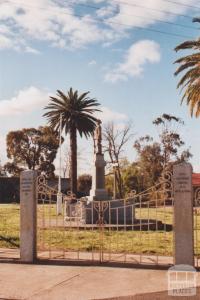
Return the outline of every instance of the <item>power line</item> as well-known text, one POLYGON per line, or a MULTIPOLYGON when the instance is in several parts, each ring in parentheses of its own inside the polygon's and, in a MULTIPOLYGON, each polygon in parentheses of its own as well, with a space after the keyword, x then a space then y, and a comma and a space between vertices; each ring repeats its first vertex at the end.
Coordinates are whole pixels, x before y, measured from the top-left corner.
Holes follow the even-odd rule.
POLYGON ((186 7, 194 9, 200 9, 200 6, 196 6, 187 4, 174 1, 170 0, 162 0, 162 1, 174 4, 186 7))
MULTIPOLYGON (((177 2, 178 1, 168 0, 161 0, 161 1, 170 3, 175 4, 179 6, 182 6, 194 9, 200 9, 200 6, 196 6, 183 3, 177 2)), ((135 6, 135 4, 134 3, 130 3, 125 1, 113 0, 115 2, 120 4, 124 4, 130 6, 135 6)), ((189 16, 183 15, 179 15, 182 16, 188 17, 189 16)), ((154 8, 150 8, 148 9, 152 9, 154 8)), ((172 12, 167 12, 170 13, 172 12)), ((164 10, 163 12, 165 12, 164 10)))
MULTIPOLYGON (((190 39, 193 37, 186 35, 178 34, 160 30, 155 29, 151 28, 147 28, 139 26, 134 26, 135 29, 151 32, 156 33, 162 34, 175 37, 180 37, 185 39, 190 39)), ((103 23, 104 25, 111 24, 117 25, 129 28, 130 30, 131 25, 126 24, 112 21, 108 20, 103 20, 97 19, 99 20, 94 20, 98 23, 103 23)), ((10 1, 12 0, 7 0, 4 2, 19 4, 21 4, 27 7, 37 8, 43 10, 50 10, 55 11, 55 8, 49 8, 30 5, 27 5, 27 3, 18 2, 10 1)), ((82 15, 75 13, 76 14, 71 13, 64 11, 66 12, 62 12, 62 14, 69 15, 75 17, 82 18, 86 16, 82 15)))
MULTIPOLYGON (((163 23, 165 24, 177 26, 184 28, 196 30, 200 30, 199 29, 193 26, 190 26, 178 23, 167 21, 166 21, 159 19, 154 18, 150 18, 150 20, 163 23)), ((86 4, 80 3, 76 3, 77 6, 79 6, 93 9, 98 10, 102 9, 99 7, 86 4)), ((125 15, 139 18, 144 19, 146 19, 146 17, 140 16, 134 14, 120 13, 121 15, 125 15)), ((69 4, 72 5, 73 5, 73 3, 69 4)))
MULTIPOLYGON (((170 3, 180 6, 182 6, 195 9, 200 9, 200 7, 191 5, 178 2, 170 0, 161 0, 161 1, 170 3)), ((113 0, 115 2, 128 5, 131 6, 133 6, 136 5, 128 2, 123 1, 113 0)), ((188 17, 187 15, 179 15, 182 16, 188 17)), ((148 9, 152 9, 154 8, 150 8, 148 9)), ((167 11, 162 11, 165 12, 167 11)), ((167 12, 170 13, 172 12, 167 12)))
POLYGON ((149 10, 155 11, 163 13, 171 14, 176 16, 183 17, 190 19, 194 19, 192 18, 194 17, 186 15, 182 14, 180 14, 164 10, 162 10, 154 8, 143 6, 138 4, 130 3, 129 3, 125 1, 112 0, 116 3, 121 4, 122 4, 132 7, 138 7, 143 8, 149 10))

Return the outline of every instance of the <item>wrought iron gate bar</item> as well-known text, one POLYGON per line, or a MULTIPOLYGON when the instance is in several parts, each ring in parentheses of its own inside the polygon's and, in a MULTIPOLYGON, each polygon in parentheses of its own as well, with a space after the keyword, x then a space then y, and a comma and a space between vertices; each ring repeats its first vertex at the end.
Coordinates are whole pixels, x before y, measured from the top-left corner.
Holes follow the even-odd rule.
POLYGON ((194 219, 194 251, 196 266, 199 267, 200 265, 199 260, 200 262, 200 187, 195 187, 194 190, 194 205, 193 209, 194 219))
POLYGON ((38 256, 51 259, 62 258, 69 260, 77 260, 98 261, 102 262, 113 261, 128 263, 152 263, 156 264, 160 263, 165 264, 172 263, 172 259, 165 256, 166 254, 170 257, 173 251, 173 233, 172 228, 173 206, 173 197, 171 179, 169 174, 154 186, 138 194, 133 190, 125 199, 121 199, 102 201, 95 201, 87 203, 86 198, 76 202, 72 194, 62 195, 62 215, 56 215, 57 190, 53 189, 49 187, 44 177, 39 176, 37 187, 38 211, 38 256))

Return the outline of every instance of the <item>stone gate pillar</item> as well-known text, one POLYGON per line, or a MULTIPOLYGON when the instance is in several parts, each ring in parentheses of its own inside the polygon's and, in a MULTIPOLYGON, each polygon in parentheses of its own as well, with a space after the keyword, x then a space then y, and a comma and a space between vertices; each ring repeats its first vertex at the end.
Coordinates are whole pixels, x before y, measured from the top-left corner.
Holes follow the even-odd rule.
POLYGON ((181 163, 173 167, 173 174, 174 196, 174 221, 175 249, 175 264, 185 264, 193 266, 194 264, 194 253, 193 230, 193 198, 192 175, 192 168, 191 164, 187 163, 181 163))
POLYGON ((30 171, 25 171, 21 172, 20 179, 20 258, 23 262, 27 262, 32 263, 36 258, 36 236, 37 232, 36 228, 37 210, 36 187, 37 173, 38 172, 29 170, 30 171))

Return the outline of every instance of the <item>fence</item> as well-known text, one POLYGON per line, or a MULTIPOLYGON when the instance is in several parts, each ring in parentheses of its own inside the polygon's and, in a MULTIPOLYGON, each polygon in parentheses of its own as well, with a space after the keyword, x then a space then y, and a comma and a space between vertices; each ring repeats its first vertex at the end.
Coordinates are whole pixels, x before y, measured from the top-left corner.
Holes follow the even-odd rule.
POLYGON ((200 187, 196 188, 195 187, 194 194, 194 205, 193 209, 194 221, 194 248, 195 264, 198 268, 199 267, 200 255, 200 187))
POLYGON ((144 263, 151 264, 173 264, 173 231, 172 227, 173 217, 173 203, 171 177, 171 173, 166 173, 158 184, 140 194, 132 193, 124 199, 111 200, 105 201, 94 201, 88 204, 86 199, 77 202, 70 197, 63 195, 62 215, 57 215, 56 211, 57 191, 48 187, 44 177, 39 177, 37 187, 38 213, 37 220, 38 228, 37 233, 38 258, 42 259, 62 259, 78 261, 105 262, 118 262, 138 264, 144 263))
MULTIPOLYGON (((156 185, 141 193, 137 194, 133 192, 124 199, 88 202, 86 197, 77 202, 72 195, 63 195, 62 212, 59 216, 56 209, 57 201, 57 191, 49 187, 44 177, 37 177, 33 171, 23 172, 21 180, 21 236, 20 242, 21 260, 26 261, 32 261, 36 259, 63 259, 67 261, 82 261, 91 263, 96 262, 101 263, 112 262, 140 264, 169 265, 183 263, 192 264, 195 257, 195 265, 199 267, 200 251, 200 188, 196 188, 193 194, 191 179, 192 172, 190 164, 183 164, 174 167, 173 181, 171 173, 166 173, 156 185), (32 253, 27 257, 27 251, 32 253)), ((19 247, 19 217, 20 213, 19 206, 12 204, 8 210, 6 204, 0 206, 0 215, 1 219, 0 226, 0 258, 4 257, 2 248, 7 247, 15 249, 19 247)))

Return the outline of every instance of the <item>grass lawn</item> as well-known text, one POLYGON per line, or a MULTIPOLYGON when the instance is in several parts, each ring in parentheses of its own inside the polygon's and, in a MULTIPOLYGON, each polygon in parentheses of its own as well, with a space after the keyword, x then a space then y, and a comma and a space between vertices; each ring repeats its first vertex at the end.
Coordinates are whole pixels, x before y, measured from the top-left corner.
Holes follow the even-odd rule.
POLYGON ((0 204, 0 247, 3 248, 18 248, 19 246, 19 232, 20 216, 20 212, 19 205, 17 204, 0 204))
MULTIPOLYGON (((75 251, 79 250, 82 251, 97 251, 102 248, 106 251, 121 253, 123 252, 130 253, 136 253, 167 255, 172 255, 173 249, 173 232, 157 231, 142 231, 136 230, 134 231, 130 230, 126 231, 120 230, 118 231, 114 230, 104 229, 103 234, 103 240, 102 238, 102 234, 100 230, 78 229, 80 230, 72 229, 63 229, 52 228, 51 230, 47 229, 40 229, 38 233, 38 245, 41 250, 48 250, 51 245, 51 250, 63 250, 63 249, 75 251)), ((172 224, 173 216, 173 212, 171 207, 164 207, 156 209, 154 208, 140 208, 142 209, 136 208, 136 219, 151 219, 161 221, 166 224, 172 224)), ((50 215, 52 218, 56 217, 56 210, 54 205, 49 206, 47 205, 40 205, 38 213, 39 217, 45 217, 48 225, 48 219, 50 215)))
MULTIPOLYGON (((121 253, 136 253, 166 255, 172 255, 173 249, 173 232, 157 231, 142 231, 136 230, 120 231, 104 229, 103 233, 98 229, 94 230, 86 229, 78 229, 56 228, 54 227, 50 229, 48 227, 43 229, 38 230, 38 247, 41 249, 48 250, 50 246, 52 250, 63 250, 63 249, 71 251, 75 250, 86 251, 98 251, 101 247, 106 251, 121 253)), ((20 212, 18 204, 0 204, 0 247, 13 248, 19 248, 19 222, 20 212)), ((173 212, 171 207, 154 209, 156 208, 146 208, 136 209, 136 219, 152 219, 161 221, 166 224, 172 224, 173 216, 173 212)), ((194 219, 195 231, 194 235, 195 247, 195 254, 200 256, 200 209, 194 219)), ((41 214, 47 219, 50 214, 51 218, 56 218, 55 205, 39 205, 38 210, 38 218, 41 218, 41 214)))
POLYGON ((115 253, 122 253, 122 252, 139 254, 140 253, 149 254, 170 255, 172 254, 172 232, 168 232, 164 233, 162 232, 144 231, 138 232, 140 231, 108 231, 104 230, 103 235, 103 239, 101 239, 102 236, 100 230, 64 230, 62 231, 54 229, 56 230, 44 230, 40 231, 38 238, 39 238, 39 245, 41 250, 48 250, 50 245, 52 250, 63 250, 63 247, 67 252, 67 250, 82 251, 98 251, 102 247, 105 251, 109 251, 115 253))

